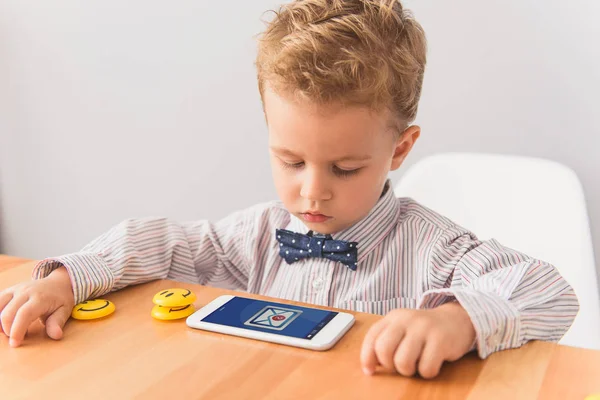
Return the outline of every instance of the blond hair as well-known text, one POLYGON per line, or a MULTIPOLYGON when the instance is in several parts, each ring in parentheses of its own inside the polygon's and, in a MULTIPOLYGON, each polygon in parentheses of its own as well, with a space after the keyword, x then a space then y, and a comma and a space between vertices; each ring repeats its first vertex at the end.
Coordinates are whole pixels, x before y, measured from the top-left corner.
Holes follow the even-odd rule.
POLYGON ((406 126, 415 119, 422 86, 426 57, 426 38, 422 28, 397 0, 297 0, 281 7, 259 40, 258 56, 256 61, 260 94, 263 98, 266 83, 275 91, 302 97, 318 104, 342 103, 348 105, 367 106, 377 111, 387 108, 406 126))

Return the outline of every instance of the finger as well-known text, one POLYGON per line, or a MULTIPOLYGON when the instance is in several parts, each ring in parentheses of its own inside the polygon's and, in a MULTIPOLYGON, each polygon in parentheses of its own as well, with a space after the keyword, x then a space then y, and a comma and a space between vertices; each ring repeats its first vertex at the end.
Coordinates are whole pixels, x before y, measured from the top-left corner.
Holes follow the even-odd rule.
POLYGON ((440 342, 436 340, 428 339, 425 344, 418 362, 418 369, 419 373, 423 378, 430 379, 435 377, 438 375, 445 358, 441 350, 440 342))
POLYGON ((375 353, 375 343, 376 339, 389 323, 384 317, 372 326, 367 333, 363 341, 360 358, 364 374, 371 375, 375 372, 375 370, 378 364, 377 357, 375 353))
MULTIPOLYGON (((6 306, 12 299, 13 297, 13 293, 11 292, 4 292, 0 293, 0 315, 6 306)), ((4 333, 1 322, 0 323, 0 333, 4 333)), ((9 331, 5 334, 8 336, 9 331)))
POLYGON ((16 314, 20 307, 28 301, 28 297, 21 295, 17 296, 14 296, 6 306, 5 306, 0 315, 0 322, 2 326, 3 331, 8 337, 10 334, 12 325, 16 314))
MULTIPOLYGON (((38 318, 38 320, 42 326, 43 327, 45 328, 46 324, 46 322, 48 318, 52 313, 53 312, 46 312, 38 318)), ((28 332, 29 334, 29 329, 28 332)), ((31 326, 30 327, 31 329, 31 326)), ((26 335, 27 337, 27 334, 26 335)))
POLYGON ((375 344, 375 352, 379 364, 383 366, 387 371, 395 371, 394 356, 405 334, 405 329, 403 325, 391 324, 377 337, 375 344))
POLYGON ((31 299, 21 307, 20 307, 15 316, 10 332, 10 339, 9 344, 13 347, 17 347, 22 343, 28 328, 45 310, 45 306, 40 302, 31 299))
POLYGON ((66 308, 67 307, 62 306, 49 316, 46 321, 46 331, 49 337, 56 340, 60 340, 63 336, 63 328, 70 316, 71 310, 66 308))
POLYGON ((396 371, 405 376, 412 376, 415 374, 417 366, 417 362, 420 356, 425 343, 425 337, 420 333, 409 333, 405 336, 397 350, 394 357, 394 364, 396 371))

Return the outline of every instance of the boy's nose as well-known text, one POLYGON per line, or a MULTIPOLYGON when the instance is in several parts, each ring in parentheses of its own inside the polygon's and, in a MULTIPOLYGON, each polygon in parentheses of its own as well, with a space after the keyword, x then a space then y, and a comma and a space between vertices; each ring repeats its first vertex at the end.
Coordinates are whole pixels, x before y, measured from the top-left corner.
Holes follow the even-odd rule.
POLYGON ((311 201, 322 201, 331 199, 331 191, 328 186, 326 180, 319 176, 318 173, 312 173, 307 171, 303 180, 301 189, 300 193, 301 197, 311 201))

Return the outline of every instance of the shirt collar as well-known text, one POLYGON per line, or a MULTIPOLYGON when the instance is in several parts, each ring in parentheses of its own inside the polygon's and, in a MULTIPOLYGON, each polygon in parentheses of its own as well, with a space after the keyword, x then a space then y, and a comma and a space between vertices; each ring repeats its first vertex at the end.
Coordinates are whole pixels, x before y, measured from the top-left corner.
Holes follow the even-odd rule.
MULTIPOLYGON (((391 186, 390 180, 386 180, 383 193, 368 215, 361 220, 349 227, 339 232, 332 234, 333 239, 358 242, 358 255, 357 262, 363 260, 371 251, 375 249, 394 227, 398 219, 399 210, 394 192, 391 186)), ((299 233, 306 234, 309 230, 300 219, 291 214, 291 219, 287 229, 299 233)))

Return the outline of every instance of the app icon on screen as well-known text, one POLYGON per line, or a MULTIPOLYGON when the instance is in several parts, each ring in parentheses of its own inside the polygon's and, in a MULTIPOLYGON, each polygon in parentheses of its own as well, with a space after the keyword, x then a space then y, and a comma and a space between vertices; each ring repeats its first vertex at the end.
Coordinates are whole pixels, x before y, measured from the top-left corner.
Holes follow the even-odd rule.
POLYGON ((266 306, 261 310, 245 322, 244 325, 275 330, 283 330, 295 319, 303 312, 300 310, 283 308, 276 306, 266 306))

